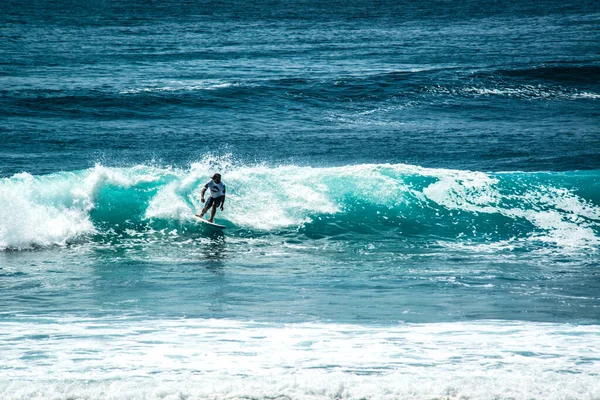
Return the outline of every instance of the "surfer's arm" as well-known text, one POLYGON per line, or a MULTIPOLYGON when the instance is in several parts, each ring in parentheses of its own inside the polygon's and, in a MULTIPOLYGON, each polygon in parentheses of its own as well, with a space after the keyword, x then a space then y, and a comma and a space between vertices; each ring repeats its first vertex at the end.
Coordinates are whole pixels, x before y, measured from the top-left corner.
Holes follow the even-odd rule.
POLYGON ((226 197, 226 188, 224 185, 223 189, 223 193, 222 197, 223 197, 220 208, 222 212, 222 210, 223 210, 226 197))
POLYGON ((205 201, 205 197, 204 196, 207 189, 206 185, 202 190, 201 193, 201 201, 203 202, 205 201))

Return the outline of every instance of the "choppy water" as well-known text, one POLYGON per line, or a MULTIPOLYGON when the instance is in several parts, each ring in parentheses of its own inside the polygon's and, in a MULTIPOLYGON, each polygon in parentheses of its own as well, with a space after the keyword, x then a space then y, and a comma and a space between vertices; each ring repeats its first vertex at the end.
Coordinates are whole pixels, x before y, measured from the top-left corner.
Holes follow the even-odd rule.
POLYGON ((306 399, 600 399, 600 151, 600 5, 587 1, 501 2, 253 2, 30 2, 7 1, 0 7, 0 395, 7 399, 203 399, 207 398, 306 399), (218 170, 228 186, 228 204, 216 219, 228 227, 223 234, 204 230, 191 215, 200 208, 200 188, 218 170))

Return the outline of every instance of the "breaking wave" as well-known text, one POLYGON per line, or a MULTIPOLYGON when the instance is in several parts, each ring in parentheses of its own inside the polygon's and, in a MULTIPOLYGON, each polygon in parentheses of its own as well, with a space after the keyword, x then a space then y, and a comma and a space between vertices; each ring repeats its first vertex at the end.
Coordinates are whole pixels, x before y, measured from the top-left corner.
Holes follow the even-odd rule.
POLYGON ((228 186, 228 197, 225 211, 217 215, 218 220, 228 226, 228 234, 235 235, 241 232, 325 237, 345 234, 368 235, 384 234, 388 237, 429 237, 452 242, 477 242, 530 241, 552 246, 594 246, 600 242, 600 171, 545 172, 531 173, 519 172, 493 173, 427 168, 402 164, 369 164, 328 167, 246 165, 233 162, 230 158, 207 157, 185 169, 142 165, 126 168, 116 168, 97 165, 90 169, 39 176, 22 173, 0 180, 0 249, 23 249, 88 241, 116 234, 141 235, 159 230, 176 233, 201 234, 193 214, 201 208, 200 189, 214 171, 221 171, 228 186))

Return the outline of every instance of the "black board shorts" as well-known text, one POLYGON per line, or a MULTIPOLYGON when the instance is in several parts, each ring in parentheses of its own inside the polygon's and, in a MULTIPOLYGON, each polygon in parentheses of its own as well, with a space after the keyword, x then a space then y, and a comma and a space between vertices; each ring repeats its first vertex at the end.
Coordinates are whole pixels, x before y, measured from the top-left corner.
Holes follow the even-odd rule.
POLYGON ((218 196, 220 197, 212 198, 214 197, 209 197, 207 201, 205 203, 205 207, 212 207, 214 203, 215 207, 219 207, 222 203, 224 198, 224 196, 218 196))

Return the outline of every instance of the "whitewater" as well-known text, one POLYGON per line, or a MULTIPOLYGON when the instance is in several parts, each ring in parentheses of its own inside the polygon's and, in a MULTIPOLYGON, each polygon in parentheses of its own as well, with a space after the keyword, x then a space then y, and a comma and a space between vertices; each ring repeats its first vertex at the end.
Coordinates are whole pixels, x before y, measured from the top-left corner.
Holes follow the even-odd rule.
POLYGON ((597 369, 598 328, 591 326, 576 327, 547 324, 505 323, 492 321, 476 323, 401 325, 390 328, 327 324, 302 324, 270 325, 223 320, 158 320, 146 321, 104 318, 99 320, 69 319, 10 324, 21 332, 9 337, 22 345, 10 348, 3 344, 0 351, 13 382, 1 382, 5 399, 42 398, 204 399, 209 398, 329 398, 422 399, 499 398, 524 399, 541 397, 551 399, 598 398, 597 369), (28 352, 25 339, 45 336, 46 340, 36 353, 28 352), (59 379, 52 378, 43 372, 50 363, 59 379), (24 358, 27 368, 19 368, 24 358))

